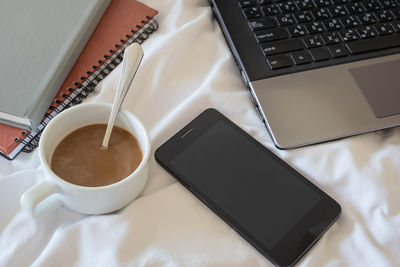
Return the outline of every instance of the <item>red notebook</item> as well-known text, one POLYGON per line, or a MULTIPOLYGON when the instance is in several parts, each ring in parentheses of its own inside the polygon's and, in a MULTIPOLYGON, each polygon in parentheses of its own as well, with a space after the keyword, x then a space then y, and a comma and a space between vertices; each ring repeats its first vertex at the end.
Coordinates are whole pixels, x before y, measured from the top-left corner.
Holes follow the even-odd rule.
POLYGON ((158 12, 151 8, 134 0, 112 0, 93 33, 58 92, 37 130, 31 133, 24 130, 3 124, 0 124, 0 154, 9 159, 13 159, 20 151, 31 152, 38 144, 41 132, 50 120, 61 111, 69 106, 77 104, 93 90, 97 83, 103 79, 113 69, 120 63, 124 48, 134 42, 143 42, 151 32, 157 30, 158 24, 155 18, 158 12))

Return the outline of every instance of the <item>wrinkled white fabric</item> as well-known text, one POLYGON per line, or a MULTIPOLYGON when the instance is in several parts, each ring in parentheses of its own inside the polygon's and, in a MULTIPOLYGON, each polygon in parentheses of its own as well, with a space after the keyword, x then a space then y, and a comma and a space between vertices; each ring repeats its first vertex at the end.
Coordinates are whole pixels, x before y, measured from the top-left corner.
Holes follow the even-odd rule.
MULTIPOLYGON (((123 106, 137 115, 149 130, 153 151, 177 131, 206 108, 216 108, 295 168, 339 202, 342 207, 342 216, 296 266, 400 266, 400 128, 392 129, 293 150, 281 151, 276 149, 258 117, 219 27, 213 18, 207 0, 142 0, 159 11, 160 28, 143 45, 145 56, 123 106)), ((43 173, 38 156, 38 149, 30 154, 20 154, 14 161, 0 160, 0 266, 249 266, 271 266, 270 262, 259 253, 157 164, 152 156, 149 180, 141 196, 122 210, 102 216, 90 216, 79 214, 61 207, 39 222, 35 222, 20 208, 19 199, 23 192, 43 179, 43 173)), ((120 65, 96 89, 86 101, 112 102, 120 71, 120 65)))

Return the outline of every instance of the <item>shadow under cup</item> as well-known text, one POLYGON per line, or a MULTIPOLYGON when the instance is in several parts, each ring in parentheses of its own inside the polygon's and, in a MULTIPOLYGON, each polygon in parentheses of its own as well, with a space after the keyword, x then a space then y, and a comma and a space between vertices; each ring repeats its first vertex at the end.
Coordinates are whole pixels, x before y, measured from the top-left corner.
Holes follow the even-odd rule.
POLYGON ((81 104, 77 106, 69 108, 58 115, 47 125, 41 137, 39 145, 39 154, 41 162, 46 178, 42 182, 28 190, 21 198, 21 205, 33 214, 34 217, 41 217, 48 213, 60 205, 64 205, 69 208, 75 211, 87 214, 99 214, 111 212, 119 209, 130 203, 139 195, 146 183, 149 172, 149 159, 151 147, 148 135, 143 125, 132 113, 125 111, 120 111, 115 124, 124 129, 136 137, 142 151, 142 160, 137 168, 127 177, 115 183, 108 185, 96 187, 89 187, 76 185, 68 182, 57 176, 50 168, 51 158, 56 147, 67 135, 78 129, 91 124, 106 124, 112 108, 111 104, 95 103, 89 104, 81 104))

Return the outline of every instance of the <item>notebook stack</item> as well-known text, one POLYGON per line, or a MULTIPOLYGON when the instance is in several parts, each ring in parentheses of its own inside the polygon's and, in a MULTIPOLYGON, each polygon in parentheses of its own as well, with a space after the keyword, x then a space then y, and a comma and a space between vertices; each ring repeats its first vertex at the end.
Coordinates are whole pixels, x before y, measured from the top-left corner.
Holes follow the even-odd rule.
MULTIPOLYGON (((52 96, 46 104, 42 103, 39 105, 45 105, 48 110, 41 113, 42 122, 31 130, 24 129, 14 125, 0 124, 0 154, 9 159, 14 159, 20 151, 31 152, 38 144, 40 134, 50 120, 60 112, 70 106, 78 104, 92 91, 99 82, 103 79, 121 62, 124 49, 130 44, 134 42, 142 43, 149 35, 159 27, 156 19, 157 11, 134 0, 112 0, 108 6, 103 12, 99 11, 99 21, 94 23, 94 29, 83 48, 74 59, 66 75, 52 76, 52 79, 59 78, 58 86, 45 90, 34 92, 31 98, 52 96)), ((7 91, 24 91, 18 87, 7 91)), ((65 37, 65 42, 72 41, 65 37)), ((52 63, 57 65, 58 60, 52 63)), ((46 38, 51 40, 51 35, 46 38)), ((31 62, 34 66, 36 62, 31 62)), ((48 73, 53 74, 53 72, 48 71, 48 73)), ((7 92, 8 97, 11 92, 7 92)), ((21 80, 21 72, 19 75, 21 80)))

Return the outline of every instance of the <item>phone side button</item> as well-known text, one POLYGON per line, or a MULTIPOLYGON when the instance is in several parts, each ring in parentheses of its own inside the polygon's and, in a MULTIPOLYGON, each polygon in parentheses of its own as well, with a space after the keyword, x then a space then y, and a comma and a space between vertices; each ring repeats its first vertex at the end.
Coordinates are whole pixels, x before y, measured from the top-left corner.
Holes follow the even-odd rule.
POLYGON ((257 112, 257 113, 260 118, 262 122, 266 122, 265 121, 262 115, 261 111, 257 105, 255 108, 257 112))

